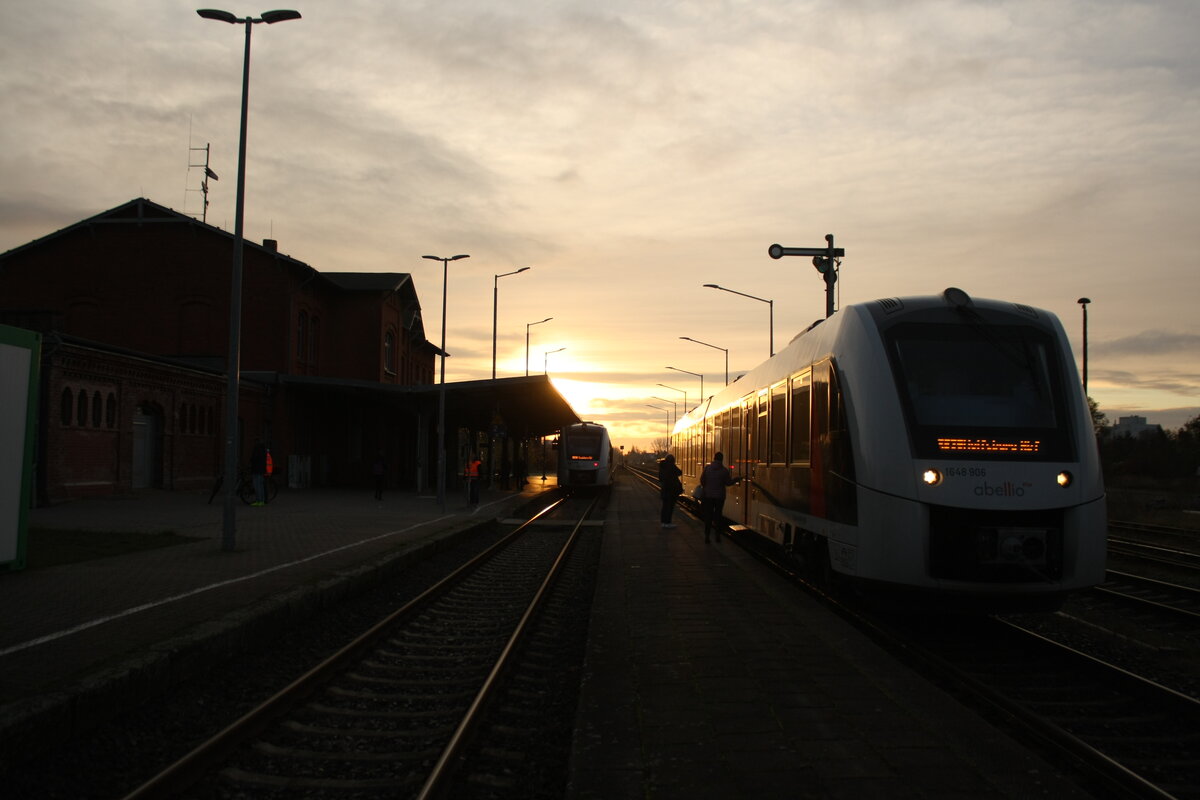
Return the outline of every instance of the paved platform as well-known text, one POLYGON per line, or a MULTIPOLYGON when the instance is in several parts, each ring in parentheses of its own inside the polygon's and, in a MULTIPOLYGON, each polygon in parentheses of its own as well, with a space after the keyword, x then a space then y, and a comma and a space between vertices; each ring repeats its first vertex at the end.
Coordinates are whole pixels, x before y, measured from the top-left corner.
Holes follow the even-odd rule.
POLYGON ((336 490, 281 491, 273 503, 260 508, 238 505, 234 550, 223 550, 222 499, 208 503, 208 493, 145 491, 128 496, 80 500, 31 511, 30 524, 51 529, 141 532, 171 531, 196 541, 72 564, 0 574, 0 763, 20 759, 25 752, 88 725, 146 692, 192 676, 283 620, 307 613, 361 581, 370 581, 420 551, 489 519, 510 516, 517 506, 555 484, 552 475, 547 482, 536 476, 523 492, 484 489, 477 507, 468 506, 464 493, 447 494, 445 512, 435 497, 390 491, 378 502, 371 487, 360 491, 336 490))
POLYGON ((1089 796, 1033 754, 916 675, 839 618, 780 579, 729 540, 705 545, 701 524, 676 511, 676 528, 664 531, 658 521, 658 496, 626 476, 616 486, 609 506, 574 743, 569 798, 573 800, 610 800, 614 798, 846 798, 1079 798, 1089 796))

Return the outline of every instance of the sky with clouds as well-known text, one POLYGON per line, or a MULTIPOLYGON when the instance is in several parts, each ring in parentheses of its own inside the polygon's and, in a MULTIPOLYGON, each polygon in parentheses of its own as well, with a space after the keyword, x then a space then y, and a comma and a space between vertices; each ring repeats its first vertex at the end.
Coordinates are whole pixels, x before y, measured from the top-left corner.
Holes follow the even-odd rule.
MULTIPOLYGON (((953 284, 973 295, 1025 302, 1059 314, 1081 353, 1081 296, 1089 297, 1089 392, 1109 415, 1140 414, 1173 429, 1200 412, 1200 282, 1197 278, 1200 192, 1200 3, 1188 0, 719 0, 690 2, 294 0, 304 19, 253 27, 246 209, 246 237, 278 239, 281 250, 323 271, 408 272, 415 279, 430 339, 440 335, 442 266, 421 255, 471 254, 449 266, 447 380, 490 378, 494 287, 498 285, 498 376, 525 375, 527 324, 529 333, 529 372, 548 370, 581 416, 610 425, 618 443, 645 447, 668 427, 659 407, 699 398, 699 379, 665 366, 705 375, 705 394, 724 381, 724 354, 679 338, 685 335, 727 349, 732 377, 769 355, 769 305, 702 286, 709 282, 773 302, 775 349, 824 313, 824 285, 806 258, 770 260, 767 246, 821 247, 828 232, 845 251, 837 303, 937 292, 953 284)), ((193 4, 164 0, 43 0, 0 6, 0 252, 140 196, 200 216, 198 148, 210 147, 209 223, 233 229, 244 27, 199 18, 193 4)), ((265 9, 221 6, 244 18, 265 9)))

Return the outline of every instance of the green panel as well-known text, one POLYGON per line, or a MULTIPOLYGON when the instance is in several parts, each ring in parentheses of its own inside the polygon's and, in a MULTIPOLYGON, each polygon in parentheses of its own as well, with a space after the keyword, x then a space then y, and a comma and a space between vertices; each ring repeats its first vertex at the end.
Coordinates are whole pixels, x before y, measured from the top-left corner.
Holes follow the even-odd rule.
POLYGON ((25 567, 28 512, 32 496, 38 420, 38 398, 41 338, 36 332, 0 325, 0 415, 0 569, 21 569, 25 567))

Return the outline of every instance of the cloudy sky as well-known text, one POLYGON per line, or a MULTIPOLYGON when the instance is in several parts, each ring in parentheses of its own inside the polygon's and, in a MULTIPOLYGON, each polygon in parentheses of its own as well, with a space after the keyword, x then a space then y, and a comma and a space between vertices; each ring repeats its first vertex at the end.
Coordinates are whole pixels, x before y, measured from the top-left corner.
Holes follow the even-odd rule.
MULTIPOLYGON (((529 265, 530 271, 499 279, 498 375, 525 375, 527 324, 554 317, 530 330, 529 371, 548 370, 581 416, 611 425, 618 443, 644 447, 667 430, 663 407, 698 397, 724 381, 724 354, 680 336, 727 348, 732 377, 769 355, 768 304, 703 287, 707 282, 773 301, 776 350, 824 312, 824 286, 806 258, 770 260, 767 246, 821 247, 828 232, 845 251, 838 304, 963 288, 970 294, 1029 303, 1058 313, 1081 353, 1081 296, 1089 296, 1089 392, 1110 416, 1140 414, 1173 429, 1200 412, 1200 224, 1200 4, 1190 0, 715 0, 688 2, 293 0, 304 19, 253 27, 246 233, 322 270, 411 272, 432 340, 440 333, 442 265, 420 256, 471 254, 449 267, 447 380, 490 377, 494 276, 529 265)), ((200 216, 198 148, 211 147, 210 223, 232 230, 244 27, 198 18, 196 4, 165 0, 43 0, 0 5, 0 252, 140 196, 200 216)), ((221 6, 244 18, 265 9, 221 6)))

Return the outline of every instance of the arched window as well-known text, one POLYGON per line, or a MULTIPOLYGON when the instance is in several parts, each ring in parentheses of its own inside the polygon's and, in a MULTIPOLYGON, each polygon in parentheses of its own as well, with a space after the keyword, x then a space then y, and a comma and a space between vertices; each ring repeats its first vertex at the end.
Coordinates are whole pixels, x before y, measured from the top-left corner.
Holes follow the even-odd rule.
POLYGON ((297 360, 304 362, 308 349, 309 325, 309 317, 307 311, 301 310, 298 316, 297 333, 296 356, 297 360))
POLYGON ((188 407, 186 403, 182 403, 179 408, 177 429, 179 433, 186 433, 187 431, 188 407))
POLYGON ((194 405, 189 408, 189 433, 193 434, 197 433, 197 407, 194 405))
POLYGON ((315 365, 318 360, 319 345, 320 321, 318 317, 313 316, 311 321, 309 357, 310 363, 315 365))
POLYGON ((73 396, 70 388, 67 387, 62 390, 60 415, 61 423, 66 426, 71 424, 72 417, 74 410, 73 396))
POLYGON ((116 426, 116 401, 115 394, 110 392, 107 397, 106 404, 106 425, 110 430, 116 426))
POLYGON ((78 395, 77 402, 76 424, 80 426, 87 426, 88 398, 86 390, 81 390, 78 395))
POLYGON ((101 427, 103 414, 102 399, 99 391, 94 391, 92 399, 92 426, 97 428, 101 427))
POLYGON ((395 373, 395 337, 393 332, 389 330, 385 335, 384 344, 384 367, 386 372, 391 373, 395 373))

